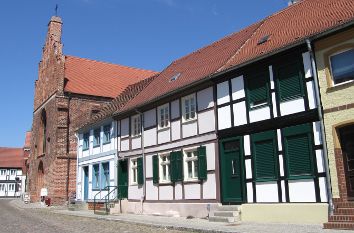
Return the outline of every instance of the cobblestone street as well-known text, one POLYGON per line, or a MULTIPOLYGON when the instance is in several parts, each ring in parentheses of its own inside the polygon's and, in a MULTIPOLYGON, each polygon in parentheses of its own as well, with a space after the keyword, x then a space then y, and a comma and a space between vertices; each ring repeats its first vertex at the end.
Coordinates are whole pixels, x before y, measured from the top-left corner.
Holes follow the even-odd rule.
POLYGON ((166 232, 177 233, 182 231, 171 230, 164 229, 125 223, 114 221, 108 221, 86 218, 62 215, 54 213, 48 209, 22 209, 13 207, 10 203, 10 199, 0 199, 0 233, 70 233, 94 233, 101 232, 99 233, 112 232, 123 233, 148 232, 155 233, 166 232))

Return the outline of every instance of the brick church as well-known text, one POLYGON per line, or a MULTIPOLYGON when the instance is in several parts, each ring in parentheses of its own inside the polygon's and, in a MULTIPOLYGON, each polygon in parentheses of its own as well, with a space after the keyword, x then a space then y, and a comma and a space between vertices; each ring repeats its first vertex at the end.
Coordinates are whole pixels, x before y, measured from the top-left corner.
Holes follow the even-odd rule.
POLYGON ((77 149, 75 131, 84 123, 100 112, 101 108, 121 93, 130 85, 153 76, 157 73, 152 71, 69 56, 63 55, 63 45, 61 40, 62 30, 62 21, 60 17, 53 16, 48 25, 48 30, 39 65, 38 78, 35 83, 35 91, 32 130, 31 154, 28 160, 29 167, 28 176, 28 184, 32 202, 40 201, 40 192, 42 188, 46 188, 53 204, 62 204, 66 202, 69 196, 75 192, 76 178, 76 153, 77 149))

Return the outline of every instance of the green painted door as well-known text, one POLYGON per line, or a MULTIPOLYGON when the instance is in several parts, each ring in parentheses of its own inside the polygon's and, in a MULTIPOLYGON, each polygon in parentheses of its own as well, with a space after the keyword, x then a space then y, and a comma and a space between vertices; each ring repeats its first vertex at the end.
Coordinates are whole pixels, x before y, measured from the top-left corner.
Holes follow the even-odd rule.
POLYGON ((243 152, 242 142, 240 138, 234 138, 230 139, 225 139, 220 142, 220 148, 221 184, 221 195, 223 204, 232 203, 243 203, 245 199, 244 169, 243 152))
POLYGON ((118 197, 119 199, 123 199, 128 198, 128 160, 119 160, 118 165, 118 197))

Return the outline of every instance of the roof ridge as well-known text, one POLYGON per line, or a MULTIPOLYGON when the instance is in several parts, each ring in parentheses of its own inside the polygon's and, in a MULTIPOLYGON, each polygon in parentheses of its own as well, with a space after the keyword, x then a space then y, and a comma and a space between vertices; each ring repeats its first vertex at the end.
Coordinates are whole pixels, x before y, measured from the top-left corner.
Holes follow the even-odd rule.
POLYGON ((93 59, 85 58, 80 57, 71 55, 65 55, 65 57, 69 57, 71 58, 83 60, 88 61, 100 63, 111 65, 122 67, 135 70, 144 71, 155 73, 158 73, 158 71, 157 71, 146 69, 130 66, 119 64, 117 64, 110 62, 101 61, 93 59))
MULTIPOLYGON (((266 18, 258 22, 257 23, 259 24, 256 29, 254 29, 253 33, 249 36, 247 40, 245 40, 243 44, 238 48, 234 55, 230 56, 230 58, 221 66, 213 73, 217 73, 221 71, 228 63, 231 60, 236 56, 239 54, 239 53, 250 39, 253 38, 253 37, 258 30, 264 25, 264 23, 268 18, 267 16, 266 18)), ((252 25, 255 25, 256 23, 255 24, 252 25)))

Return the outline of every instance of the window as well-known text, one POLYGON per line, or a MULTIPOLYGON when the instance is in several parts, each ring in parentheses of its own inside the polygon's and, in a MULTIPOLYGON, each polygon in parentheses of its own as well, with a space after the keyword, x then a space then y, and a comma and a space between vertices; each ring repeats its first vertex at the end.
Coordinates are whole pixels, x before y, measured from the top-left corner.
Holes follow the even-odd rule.
POLYGON ((186 154, 185 161, 185 166, 186 164, 185 171, 185 176, 187 179, 197 179, 198 177, 198 155, 197 150, 194 150, 190 151, 185 151, 185 156, 186 154))
POLYGON ((5 184, 0 184, 0 191, 5 191, 5 184))
POLYGON ((2 169, 1 171, 0 169, 0 174, 1 176, 5 176, 6 174, 6 170, 2 169))
POLYGON ((275 131, 268 131, 266 132, 258 133, 251 136, 253 160, 254 164, 254 174, 256 181, 266 181, 273 180, 277 179, 278 175, 278 170, 277 166, 278 162, 277 149, 277 135, 275 131))
POLYGON ((92 173, 93 177, 92 182, 92 188, 95 189, 99 189, 100 187, 100 169, 99 164, 95 164, 94 166, 93 164, 93 169, 92 173))
POLYGON ((171 169, 170 164, 170 155, 168 154, 163 154, 165 155, 160 155, 160 181, 163 182, 170 182, 171 180, 170 173, 171 169))
POLYGON ((313 146, 314 144, 312 136, 312 124, 306 124, 285 128, 283 131, 284 148, 285 158, 287 166, 287 177, 291 179, 311 178, 314 173, 313 161, 314 155, 314 150, 313 146))
POLYGON ((9 191, 15 191, 15 184, 9 184, 9 189, 8 187, 9 191))
POLYGON ((85 133, 84 135, 83 133, 83 150, 88 150, 89 148, 89 133, 85 133))
POLYGON ((195 95, 194 94, 187 96, 183 98, 182 99, 182 104, 183 120, 186 121, 192 120, 196 118, 196 102, 195 95))
POLYGON ((111 125, 105 125, 103 128, 103 143, 105 144, 110 143, 111 139, 111 125))
POLYGON ((265 106, 268 105, 269 99, 269 73, 267 72, 261 72, 263 73, 252 74, 246 77, 247 88, 247 92, 249 104, 249 108, 252 109, 265 106))
POLYGON ((304 86, 303 79, 302 64, 299 63, 301 62, 293 62, 279 67, 275 67, 276 71, 275 74, 277 83, 278 93, 278 94, 280 101, 284 101, 298 98, 303 97, 304 89, 303 84, 304 86))
POLYGON ((132 136, 136 136, 140 135, 141 131, 141 119, 140 115, 136 115, 131 118, 132 121, 131 122, 132 136))
POLYGON ((330 63, 333 81, 334 85, 346 82, 352 80, 354 80, 354 49, 350 49, 330 56, 330 63))
POLYGON ((97 147, 100 146, 100 128, 94 130, 94 134, 93 137, 94 135, 93 142, 93 147, 97 147))
POLYGON ((10 174, 11 176, 15 176, 16 174, 16 170, 10 170, 10 174))
POLYGON ((102 184, 101 188, 103 189, 110 185, 110 181, 109 166, 109 162, 105 162, 107 163, 102 163, 102 170, 103 172, 101 178, 102 178, 101 182, 102 184))
POLYGON ((159 129, 160 129, 164 128, 169 127, 169 103, 158 108, 158 117, 159 129))
POLYGON ((137 159, 131 159, 131 184, 137 184, 137 175, 138 177, 137 170, 138 166, 137 163, 137 159))

